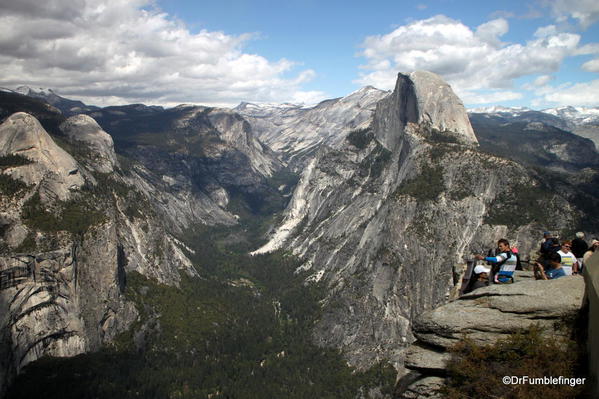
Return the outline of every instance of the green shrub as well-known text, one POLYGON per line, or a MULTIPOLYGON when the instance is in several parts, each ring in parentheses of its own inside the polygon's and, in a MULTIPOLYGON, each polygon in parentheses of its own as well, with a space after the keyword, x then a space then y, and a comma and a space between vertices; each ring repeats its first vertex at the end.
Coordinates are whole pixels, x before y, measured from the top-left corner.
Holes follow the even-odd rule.
POLYGON ((500 398, 523 399, 533 398, 556 399, 574 398, 581 393, 583 386, 530 384, 508 385, 503 383, 502 376, 526 376, 530 378, 555 377, 563 376, 568 378, 581 377, 577 345, 572 341, 543 335, 540 328, 534 326, 515 333, 506 338, 490 345, 478 345, 466 338, 452 348, 452 358, 448 365, 448 375, 447 384, 442 391, 448 399, 481 398, 495 397, 500 398))
POLYGON ((352 131, 347 135, 346 140, 352 145, 359 149, 363 149, 367 147, 370 142, 374 139, 374 135, 369 128, 364 129, 360 129, 352 131))
POLYGON ((55 208, 50 210, 45 207, 41 202, 39 194, 37 192, 25 202, 21 210, 21 214, 24 222, 31 228, 46 232, 68 231, 69 233, 80 235, 86 232, 90 226, 101 222, 104 218, 103 214, 85 201, 75 199, 64 202, 59 202, 55 208))
POLYGON ((423 165, 419 175, 407 181, 402 182, 402 183, 396 191, 395 195, 410 195, 418 200, 427 201, 435 201, 441 193, 445 190, 443 175, 443 168, 439 165, 431 165, 427 163, 423 165))
POLYGON ((17 179, 12 178, 11 176, 0 173, 0 193, 7 196, 12 197, 23 190, 27 189, 28 185, 21 181, 17 179))
POLYGON ((21 166, 26 165, 32 163, 32 161, 25 157, 19 154, 8 154, 0 157, 0 169, 5 169, 10 167, 21 166))

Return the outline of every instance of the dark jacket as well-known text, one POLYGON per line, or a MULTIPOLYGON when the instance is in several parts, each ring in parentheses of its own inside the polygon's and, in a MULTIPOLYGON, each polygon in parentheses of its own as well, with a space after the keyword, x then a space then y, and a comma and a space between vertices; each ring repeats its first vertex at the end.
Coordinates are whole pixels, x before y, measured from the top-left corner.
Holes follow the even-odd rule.
POLYGON ((572 247, 571 249, 576 258, 582 258, 584 254, 588 249, 588 245, 584 240, 579 238, 575 238, 572 242, 572 247))

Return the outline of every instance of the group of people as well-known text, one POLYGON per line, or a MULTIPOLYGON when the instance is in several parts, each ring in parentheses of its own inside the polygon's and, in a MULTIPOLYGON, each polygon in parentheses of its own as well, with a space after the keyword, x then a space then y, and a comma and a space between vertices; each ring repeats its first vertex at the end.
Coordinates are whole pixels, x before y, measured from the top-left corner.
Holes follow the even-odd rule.
MULTIPOLYGON (((549 232, 545 231, 539 252, 539 257, 534 263, 535 278, 547 280, 580 273, 588 259, 599 247, 599 240, 593 238, 590 247, 584 239, 584 233, 578 232, 574 240, 560 241, 557 237, 553 237, 549 232)), ((488 286, 490 282, 498 284, 512 283, 514 273, 517 269, 521 269, 519 254, 516 248, 512 248, 506 239, 500 239, 497 244, 497 249, 494 254, 489 254, 489 256, 475 255, 476 260, 485 260, 490 267, 479 265, 475 266, 468 284, 464 292, 470 292, 478 288, 488 286)))
POLYGON ((584 239, 585 236, 583 232, 577 232, 575 240, 567 240, 560 242, 558 238, 552 236, 550 232, 545 232, 540 251, 540 256, 535 263, 535 278, 547 280, 575 274, 581 273, 585 264, 592 255, 599 247, 599 240, 593 238, 590 247, 584 239))

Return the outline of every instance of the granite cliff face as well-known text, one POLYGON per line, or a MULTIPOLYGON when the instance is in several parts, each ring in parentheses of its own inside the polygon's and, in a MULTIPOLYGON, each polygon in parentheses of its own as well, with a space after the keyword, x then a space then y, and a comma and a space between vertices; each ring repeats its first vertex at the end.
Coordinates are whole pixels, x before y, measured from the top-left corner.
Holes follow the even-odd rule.
POLYGON ((237 113, 223 109, 183 105, 169 109, 139 105, 130 106, 109 107, 89 113, 90 115, 109 131, 114 140, 117 151, 138 162, 147 171, 160 177, 167 185, 166 193, 175 192, 177 197, 197 198, 202 206, 195 206, 193 201, 187 201, 194 213, 203 212, 207 218, 229 224, 236 222, 228 206, 231 200, 240 198, 257 212, 261 206, 261 198, 275 197, 279 194, 267 184, 267 179, 281 169, 282 165, 273 152, 255 137, 249 124, 237 113))
MULTIPOLYGON (((45 355, 64 357, 96 350, 114 340, 117 335, 127 330, 138 317, 137 309, 123 297, 127 272, 135 271, 162 283, 177 286, 183 273, 198 275, 188 256, 194 252, 179 239, 187 229, 197 224, 235 224, 237 219, 226 209, 226 201, 221 202, 194 188, 191 183, 171 172, 167 175, 159 174, 131 160, 126 171, 117 158, 112 138, 88 115, 75 115, 60 123, 61 137, 51 137, 34 116, 21 112, 9 116, 0 126, 0 166, 2 195, 0 199, 0 354, 0 393, 25 365, 45 355)), ((235 130, 235 116, 214 114, 215 123, 228 124, 227 129, 235 130)), ((249 136, 237 146, 256 145, 249 136)), ((257 156, 255 165, 264 165, 257 156)))
MULTIPOLYGON (((386 358, 399 366, 403 358, 403 348, 412 341, 411 322, 416 315, 440 305, 454 295, 463 258, 473 251, 482 252, 487 244, 503 236, 510 238, 525 252, 537 243, 530 242, 531 218, 510 209, 510 198, 519 187, 542 187, 540 179, 517 163, 477 151, 477 142, 462 104, 437 75, 417 71, 409 76, 400 74, 393 93, 379 102, 368 128, 352 131, 337 148, 322 148, 305 170, 288 207, 285 218, 268 243, 255 253, 281 248, 290 250, 304 260, 302 269, 311 271, 313 280, 325 282, 329 288, 322 318, 315 329, 314 337, 320 344, 342 349, 352 364, 364 367, 386 358)), ((571 208, 566 200, 553 192, 545 198, 536 198, 537 206, 547 206, 547 212, 558 212, 559 207, 571 208)), ((577 214, 574 210, 558 222, 567 226, 577 214)))
POLYGON ((390 93, 367 86, 345 97, 324 101, 313 107, 304 107, 290 104, 274 106, 243 103, 235 108, 251 124, 253 132, 259 139, 281 155, 284 161, 288 163, 293 170, 301 170, 313 157, 315 153, 323 144, 334 147, 339 145, 350 131, 367 127, 378 102, 390 93))

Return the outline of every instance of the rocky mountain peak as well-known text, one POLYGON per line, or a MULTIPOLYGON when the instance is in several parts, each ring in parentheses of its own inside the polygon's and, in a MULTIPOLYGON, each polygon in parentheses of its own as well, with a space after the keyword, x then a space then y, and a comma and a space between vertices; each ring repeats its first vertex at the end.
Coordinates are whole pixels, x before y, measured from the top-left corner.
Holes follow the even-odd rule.
POLYGON ((453 91, 450 86, 437 75, 427 71, 417 71, 408 75, 399 73, 393 93, 378 103, 373 122, 373 132, 378 141, 388 149, 392 151, 398 147, 404 132, 408 124, 425 126, 429 129, 436 129, 439 133, 449 135, 463 144, 477 144, 477 140, 462 102, 453 91))
POLYGON ((21 155, 33 162, 29 164, 10 169, 8 173, 28 184, 38 185, 41 181, 45 181, 50 194, 63 200, 69 198, 69 190, 81 187, 84 183, 84 179, 79 172, 79 166, 73 157, 57 145, 35 117, 23 112, 18 112, 6 119, 0 126, 0 156, 15 154, 21 155))
POLYGON ((414 71, 409 76, 414 84, 418 104, 419 122, 428 122, 432 127, 442 131, 448 131, 459 134, 461 139, 465 143, 477 144, 477 140, 471 125, 465 108, 462 102, 454 92, 449 84, 444 81, 440 76, 428 71, 414 71))
POLYGON ((117 162, 116 154, 114 150, 114 143, 112 137, 102 129, 94 119, 86 115, 80 114, 69 118, 60 126, 62 131, 72 140, 82 143, 87 146, 92 150, 93 158, 92 168, 102 173, 107 173, 112 172, 117 162))

